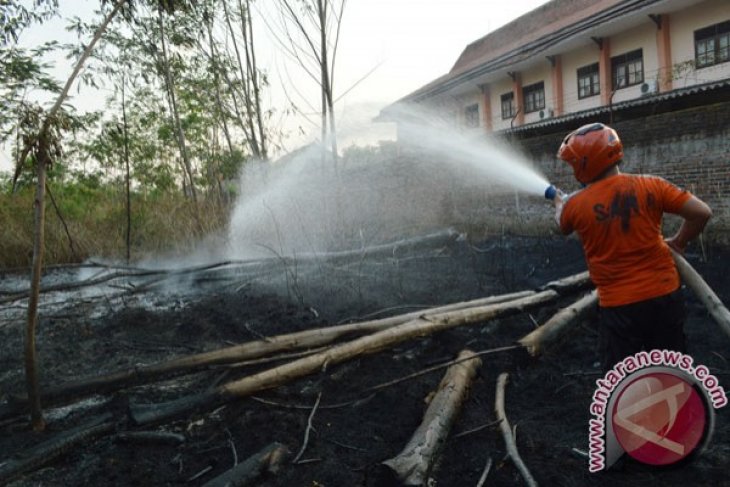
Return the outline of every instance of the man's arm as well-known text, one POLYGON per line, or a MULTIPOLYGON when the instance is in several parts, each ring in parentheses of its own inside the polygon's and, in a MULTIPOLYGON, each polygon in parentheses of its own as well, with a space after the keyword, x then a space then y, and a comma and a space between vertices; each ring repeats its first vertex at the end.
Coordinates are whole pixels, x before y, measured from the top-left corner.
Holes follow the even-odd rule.
POLYGON ((555 213, 554 218, 560 232, 564 235, 570 235, 573 231, 572 227, 563 223, 562 220, 562 215, 565 204, 570 197, 558 189, 556 195, 553 200, 555 207, 555 213))
POLYGON ((712 211, 708 205, 697 197, 693 196, 684 203, 677 213, 680 216, 684 219, 679 229, 675 235, 665 240, 668 245, 677 252, 684 253, 688 242, 697 237, 703 230, 706 224, 712 215, 712 211))

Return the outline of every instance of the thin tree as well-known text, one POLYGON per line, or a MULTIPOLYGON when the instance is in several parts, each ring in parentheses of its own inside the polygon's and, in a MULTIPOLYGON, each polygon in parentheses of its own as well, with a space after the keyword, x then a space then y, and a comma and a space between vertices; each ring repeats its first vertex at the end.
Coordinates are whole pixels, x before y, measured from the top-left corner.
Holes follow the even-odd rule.
MULTIPOLYGON (((250 76, 248 73, 248 63, 243 60, 238 44, 237 36, 233 26, 230 12, 226 0, 223 0, 224 17, 229 31, 236 56, 237 63, 240 74, 240 84, 243 94, 243 99, 245 112, 246 133, 251 150, 254 156, 258 158, 264 158, 264 152, 261 146, 261 141, 259 137, 259 132, 256 128, 258 118, 255 115, 254 105, 252 101, 250 76)), ((248 61, 248 47, 246 47, 246 56, 248 61)), ((242 18, 241 22, 246 22, 242 18)))
POLYGON ((171 70, 166 38, 164 16, 163 2, 159 2, 157 6, 158 16, 159 38, 162 50, 161 53, 160 63, 169 103, 173 117, 173 121, 184 172, 188 182, 192 198, 195 206, 196 218, 198 217, 198 201, 193 172, 191 163, 187 149, 185 134, 181 123, 175 89, 175 85, 171 70))
POLYGON ((245 7, 241 0, 238 0, 240 24, 243 38, 247 73, 246 80, 250 85, 249 93, 252 99, 253 111, 256 117, 256 122, 259 133, 259 138, 261 149, 261 155, 264 160, 268 157, 268 144, 263 119, 261 101, 261 92, 262 82, 257 65, 252 22, 250 0, 245 0, 245 7))
POLYGON ((335 64, 346 0, 340 0, 338 9, 331 0, 279 0, 281 19, 280 30, 284 37, 275 36, 285 50, 319 86, 321 109, 321 135, 323 147, 329 142, 336 169, 337 165, 337 150, 336 127, 334 108, 334 82, 335 64), (299 12, 295 7, 298 3, 300 7, 299 12))
MULTIPOLYGON (((128 0, 117 0, 113 7, 96 30, 91 40, 84 50, 54 104, 46 114, 37 113, 42 120, 40 128, 35 136, 28 136, 17 163, 14 185, 28 155, 33 154, 35 161, 37 178, 34 205, 34 237, 30 294, 24 347, 25 357, 26 385, 30 408, 32 428, 36 431, 42 431, 45 426, 41 405, 37 363, 36 334, 41 273, 43 263, 44 243, 46 176, 47 169, 53 162, 54 156, 60 155, 60 131, 68 128, 61 113, 61 106, 68 96, 71 87, 78 76, 83 66, 110 23, 128 0)), ((26 118, 26 123, 31 121, 26 118)))
POLYGON ((126 260, 129 265, 131 254, 131 200, 130 177, 129 135, 126 105, 126 76, 122 72, 121 89, 121 101, 123 128, 123 135, 125 176, 126 210, 126 260))

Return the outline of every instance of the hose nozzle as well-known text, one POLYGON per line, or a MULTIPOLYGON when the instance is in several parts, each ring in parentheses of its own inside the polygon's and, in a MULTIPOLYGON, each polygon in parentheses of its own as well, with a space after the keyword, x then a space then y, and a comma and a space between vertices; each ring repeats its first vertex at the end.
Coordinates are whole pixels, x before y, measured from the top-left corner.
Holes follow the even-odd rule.
POLYGON ((559 190, 553 185, 551 185, 546 188, 544 195, 546 199, 550 200, 554 200, 560 190, 559 190))

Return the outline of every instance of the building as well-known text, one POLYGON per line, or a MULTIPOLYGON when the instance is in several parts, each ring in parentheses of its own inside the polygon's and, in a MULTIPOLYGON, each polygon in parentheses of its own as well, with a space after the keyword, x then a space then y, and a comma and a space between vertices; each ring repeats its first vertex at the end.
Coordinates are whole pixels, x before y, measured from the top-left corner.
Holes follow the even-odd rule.
POLYGON ((730 209, 730 21, 730 0, 553 0, 466 46, 449 72, 383 110, 381 117, 386 118, 394 106, 405 103, 425 106, 444 114, 464 130, 509 136, 541 163, 551 179, 568 183, 567 174, 554 164, 554 154, 565 133, 586 122, 599 121, 615 125, 626 145, 631 172, 658 172, 692 189, 716 208, 730 209))

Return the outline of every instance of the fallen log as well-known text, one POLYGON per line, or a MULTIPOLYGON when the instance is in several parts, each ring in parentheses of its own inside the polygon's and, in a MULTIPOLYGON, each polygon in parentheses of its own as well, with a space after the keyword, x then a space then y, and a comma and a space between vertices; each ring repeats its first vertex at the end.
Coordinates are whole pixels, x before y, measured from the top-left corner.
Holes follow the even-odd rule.
POLYGON ((243 487, 251 484, 262 476, 268 473, 275 474, 290 454, 287 448, 283 445, 277 442, 273 442, 238 465, 202 485, 205 487, 243 487))
POLYGON ((179 445, 185 442, 186 438, 184 435, 176 433, 160 431, 129 431, 117 433, 115 437, 116 441, 131 443, 150 444, 164 444, 179 445))
POLYGON ((684 282, 694 293, 707 309, 710 314, 726 334, 730 337, 730 313, 716 294, 693 267, 679 254, 672 250, 679 274, 684 282))
POLYGON ((598 301, 596 291, 594 290, 570 305, 560 310, 554 315, 544 324, 519 340, 518 343, 525 347, 532 356, 538 356, 549 345, 559 339, 572 325, 576 323, 587 314, 595 310, 598 301))
POLYGON ((498 376, 495 403, 495 411, 499 422, 499 426, 503 436, 508 454, 524 479, 526 484, 530 487, 537 487, 537 484, 521 458, 517 449, 512 429, 506 416, 504 406, 505 388, 508 378, 508 373, 503 373, 498 376))
POLYGON ((113 430, 116 426, 111 414, 107 414, 95 418, 76 428, 63 432, 48 440, 19 454, 0 465, 0 485, 10 481, 22 475, 44 466, 60 457, 80 443, 86 443, 113 430))
POLYGON ((408 486, 417 486, 426 485, 436 461, 457 418, 477 370, 481 365, 481 361, 472 351, 464 350, 459 355, 457 360, 464 360, 449 368, 439 385, 436 393, 431 401, 421 424, 415 432, 400 454, 381 463, 391 469, 402 484, 408 486))
POLYGON ((130 416, 137 425, 157 422, 199 409, 211 408, 265 389, 272 388, 317 371, 329 365, 335 364, 364 355, 378 352, 408 340, 426 336, 463 325, 477 323, 516 312, 554 300, 558 297, 558 293, 552 290, 546 290, 531 296, 507 302, 424 316, 390 328, 329 348, 323 352, 299 359, 220 386, 198 395, 186 397, 166 403, 130 405, 130 416))
MULTIPOLYGON (((329 344, 339 339, 354 335, 377 332, 423 316, 504 302, 535 295, 536 291, 522 291, 518 292, 477 299, 375 320, 315 329, 271 337, 225 348, 181 357, 167 361, 141 366, 104 375, 70 381, 57 385, 49 385, 42 388, 42 402, 46 407, 60 404, 66 401, 92 394, 105 393, 134 385, 147 383, 157 380, 196 372, 213 365, 225 365, 269 356, 273 354, 307 349, 329 344)), ((0 409, 0 419, 25 411, 27 401, 25 395, 11 395, 11 401, 0 409)))

